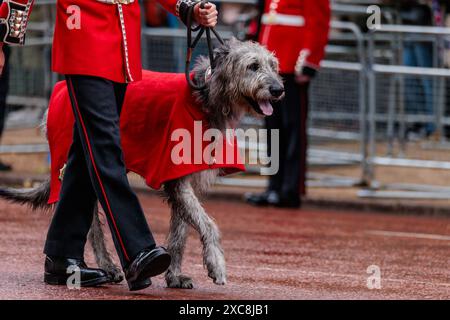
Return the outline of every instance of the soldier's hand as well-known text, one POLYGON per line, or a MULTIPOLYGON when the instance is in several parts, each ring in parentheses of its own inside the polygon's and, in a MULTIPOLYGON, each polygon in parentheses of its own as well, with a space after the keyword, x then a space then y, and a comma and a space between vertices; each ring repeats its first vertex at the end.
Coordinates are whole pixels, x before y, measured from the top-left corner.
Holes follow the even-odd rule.
POLYGON ((218 17, 218 12, 215 5, 209 2, 205 4, 204 9, 200 8, 201 3, 196 4, 194 8, 194 17, 196 22, 201 25, 205 27, 215 27, 217 23, 218 17))
POLYGON ((306 84, 310 82, 311 81, 311 77, 307 75, 301 74, 296 74, 295 79, 297 83, 302 84, 306 84))

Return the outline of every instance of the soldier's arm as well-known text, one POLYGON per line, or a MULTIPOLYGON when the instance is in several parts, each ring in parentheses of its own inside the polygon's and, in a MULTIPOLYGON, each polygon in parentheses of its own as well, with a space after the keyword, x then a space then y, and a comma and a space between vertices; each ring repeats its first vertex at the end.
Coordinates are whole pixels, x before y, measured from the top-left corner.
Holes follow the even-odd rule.
POLYGON ((24 44, 27 25, 33 4, 35 0, 4 0, 0 7, 0 43, 4 43, 16 45, 22 45, 24 44))
MULTIPOLYGON (((165 9, 175 15, 179 17, 181 21, 185 24, 187 23, 188 13, 190 7, 198 5, 200 2, 200 0, 158 0, 165 9)), ((217 12, 216 7, 213 3, 208 3, 204 9, 200 9, 199 6, 196 7, 193 14, 196 21, 197 22, 205 26, 214 27, 217 22, 217 12)))
POLYGON ((308 76, 313 77, 319 68, 320 63, 324 56, 326 46, 328 42, 328 38, 331 15, 330 3, 329 0, 316 0, 312 1, 305 1, 305 15, 304 47, 300 51, 296 66, 296 73, 308 76))

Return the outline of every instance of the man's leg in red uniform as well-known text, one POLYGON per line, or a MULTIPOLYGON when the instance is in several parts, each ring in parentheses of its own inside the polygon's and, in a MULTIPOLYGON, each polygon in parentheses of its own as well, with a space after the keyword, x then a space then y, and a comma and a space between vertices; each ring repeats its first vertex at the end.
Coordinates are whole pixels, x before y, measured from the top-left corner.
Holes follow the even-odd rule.
POLYGON ((162 272, 170 257, 164 255, 164 252, 149 252, 162 248, 155 248, 155 243, 136 195, 132 190, 128 182, 120 143, 119 116, 125 92, 125 85, 96 77, 80 76, 67 76, 67 83, 75 117, 78 139, 73 142, 79 144, 72 147, 71 155, 75 164, 69 162, 65 175, 59 203, 51 226, 49 230, 45 252, 49 256, 82 256, 82 251, 92 218, 92 210, 88 210, 98 199, 103 207, 121 263, 126 272, 127 280, 134 282, 147 281, 146 277, 162 272), (156 258, 157 265, 144 270, 136 269, 136 260, 144 260, 138 266, 144 266, 156 258), (64 231, 68 226, 74 229, 67 236, 64 231), (81 164, 80 154, 84 157, 85 165, 81 164), (92 184, 88 188, 87 177, 92 184), (165 257, 161 260, 160 253, 165 257), (70 244, 73 239, 77 240, 70 244))
MULTIPOLYGON (((286 146, 285 142, 287 138, 285 130, 283 128, 283 117, 282 110, 285 106, 285 102, 286 101, 282 100, 274 104, 274 111, 272 115, 265 118, 266 129, 268 136, 268 154, 272 159, 277 158, 280 164, 284 162, 284 158, 286 153, 286 146), (279 141, 271 141, 271 134, 272 130, 279 130, 279 141), (277 155, 272 154, 272 144, 274 143, 278 144, 278 150, 279 154, 277 155)), ((273 175, 269 176, 269 180, 268 191, 273 191, 280 194, 283 185, 284 167, 280 165, 277 172, 273 175)))
POLYGON ((286 133, 286 144, 284 161, 279 165, 283 167, 283 183, 280 195, 280 205, 288 207, 298 207, 300 204, 300 186, 303 182, 301 177, 305 174, 302 171, 302 147, 306 146, 304 131, 306 132, 305 111, 301 95, 302 86, 297 83, 293 74, 289 74, 284 77, 285 83, 285 102, 282 110, 283 124, 283 129, 286 133))
POLYGON ((75 123, 74 128, 73 141, 69 153, 68 160, 60 192, 60 196, 48 233, 44 251, 47 255, 54 256, 75 258, 80 259, 84 259, 84 250, 88 232, 91 226, 93 218, 93 212, 97 199, 95 192, 92 185, 84 156, 83 147, 75 123))
POLYGON ((269 187, 267 192, 260 194, 252 194, 246 197, 247 202, 256 205, 271 205, 279 207, 298 208, 301 204, 301 195, 305 190, 306 168, 307 129, 306 125, 308 102, 307 97, 308 85, 301 85, 297 83, 293 74, 283 74, 285 93, 285 98, 276 105, 274 115, 266 119, 267 129, 280 129, 279 152, 279 170, 277 174, 269 178, 269 187))
POLYGON ((286 144, 285 142, 288 138, 283 127, 283 108, 285 108, 285 99, 273 104, 274 111, 272 115, 265 118, 265 127, 267 131, 267 140, 268 156, 273 159, 277 159, 279 163, 278 171, 275 174, 268 177, 268 186, 265 192, 261 193, 251 193, 246 195, 246 201, 252 205, 261 206, 274 205, 280 201, 280 194, 283 184, 284 172, 284 168, 283 164, 285 160, 286 150, 286 144), (278 141, 272 141, 271 136, 272 130, 279 130, 278 141), (278 155, 273 155, 272 144, 278 144, 278 155))
POLYGON ((299 179, 299 191, 301 196, 306 195, 307 191, 306 185, 307 179, 307 160, 308 138, 308 133, 307 135, 308 127, 309 96, 309 83, 299 85, 300 101, 300 132, 300 159, 299 166, 300 164, 299 179))
POLYGON ((286 99, 282 99, 282 100, 273 104, 274 110, 272 115, 264 119, 268 136, 267 141, 268 155, 273 159, 278 159, 279 166, 278 167, 278 171, 273 175, 269 176, 269 184, 266 191, 262 193, 250 194, 246 195, 246 201, 251 204, 259 206, 274 205, 276 206, 280 204, 280 196, 283 188, 286 166, 285 164, 286 160, 287 149, 289 137, 284 124, 285 120, 284 110, 288 107, 286 104, 286 99), (278 130, 278 140, 272 142, 271 135, 272 130, 278 130), (276 155, 272 154, 272 148, 274 144, 278 144, 278 154, 276 155))

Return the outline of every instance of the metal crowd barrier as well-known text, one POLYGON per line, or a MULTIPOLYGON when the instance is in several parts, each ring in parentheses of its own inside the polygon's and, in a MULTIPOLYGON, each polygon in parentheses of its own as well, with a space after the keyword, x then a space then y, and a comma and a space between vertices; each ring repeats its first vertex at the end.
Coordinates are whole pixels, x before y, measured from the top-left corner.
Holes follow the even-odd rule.
MULTIPOLYGON (((360 196, 389 198, 389 197, 442 199, 450 196, 445 181, 439 181, 440 175, 436 174, 436 180, 431 183, 415 183, 414 175, 418 173, 418 169, 433 169, 448 170, 450 166, 450 156, 448 152, 448 126, 450 118, 448 104, 449 100, 447 87, 450 79, 450 70, 443 67, 439 58, 441 42, 450 35, 450 29, 434 27, 418 27, 394 25, 382 25, 380 29, 368 34, 368 100, 369 152, 369 178, 372 189, 360 191, 360 196), (378 38, 386 39, 386 34, 396 41, 401 63, 405 54, 406 45, 423 46, 433 51, 431 67, 418 67, 380 63, 376 56, 378 38), (392 167, 410 171, 412 176, 405 176, 403 181, 392 182, 384 176, 392 167), (419 137, 416 141, 409 137, 410 129, 430 127, 431 138, 419 137)), ((432 177, 434 172, 428 172, 432 177)))

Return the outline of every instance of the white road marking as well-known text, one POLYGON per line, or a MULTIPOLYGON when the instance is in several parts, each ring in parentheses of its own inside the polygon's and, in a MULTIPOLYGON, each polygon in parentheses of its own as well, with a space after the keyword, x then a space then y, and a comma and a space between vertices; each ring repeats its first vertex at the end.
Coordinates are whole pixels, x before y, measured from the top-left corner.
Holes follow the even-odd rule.
POLYGON ((398 232, 379 230, 368 230, 364 232, 368 234, 375 235, 389 237, 398 237, 411 238, 426 239, 437 240, 450 241, 450 236, 444 235, 433 234, 417 233, 402 232, 398 232))

